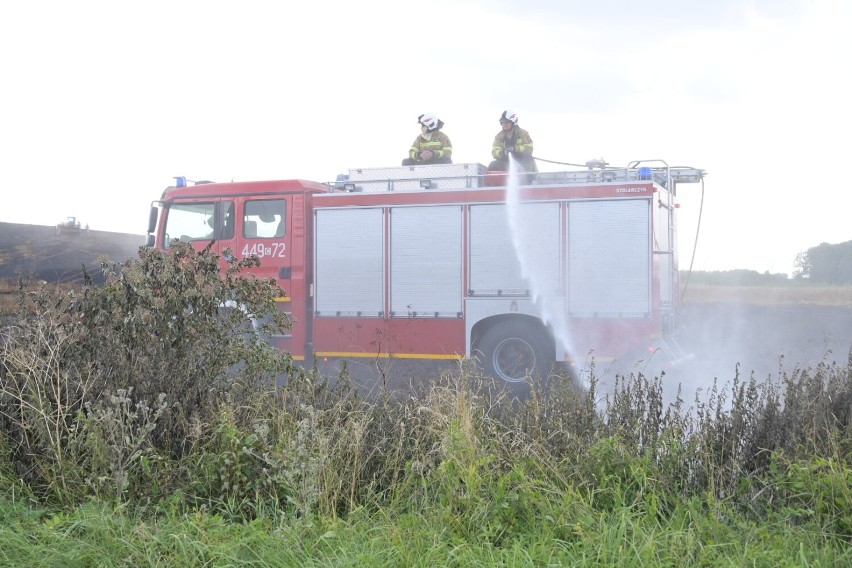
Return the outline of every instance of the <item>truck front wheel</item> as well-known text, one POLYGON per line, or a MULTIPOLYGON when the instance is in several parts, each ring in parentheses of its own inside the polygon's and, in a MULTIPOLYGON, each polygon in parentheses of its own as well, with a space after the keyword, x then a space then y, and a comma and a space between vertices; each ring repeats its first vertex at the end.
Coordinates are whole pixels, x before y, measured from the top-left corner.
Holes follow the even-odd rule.
POLYGON ((552 367, 554 360, 554 349, 545 332, 527 321, 499 324, 487 330, 479 343, 478 351, 481 365, 486 373, 513 386, 525 383, 528 379, 537 377, 542 379, 546 378, 552 367))

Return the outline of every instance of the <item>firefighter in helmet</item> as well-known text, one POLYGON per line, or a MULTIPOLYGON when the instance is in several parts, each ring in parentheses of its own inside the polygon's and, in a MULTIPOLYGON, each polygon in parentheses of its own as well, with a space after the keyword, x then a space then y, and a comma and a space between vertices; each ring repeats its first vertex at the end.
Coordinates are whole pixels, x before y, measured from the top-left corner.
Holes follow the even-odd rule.
POLYGON ((489 165, 489 171, 509 171, 509 155, 513 157, 517 164, 520 171, 529 172, 538 172, 533 153, 533 142, 528 132, 518 126, 518 116, 513 110, 505 110, 500 117, 501 130, 496 134, 492 147, 492 155, 494 159, 489 165))
POLYGON ((436 115, 429 113, 419 115, 417 120, 421 128, 421 134, 414 140, 409 151, 409 157, 402 161, 403 166, 430 164, 451 164, 452 147, 449 137, 441 131, 444 124, 436 115))

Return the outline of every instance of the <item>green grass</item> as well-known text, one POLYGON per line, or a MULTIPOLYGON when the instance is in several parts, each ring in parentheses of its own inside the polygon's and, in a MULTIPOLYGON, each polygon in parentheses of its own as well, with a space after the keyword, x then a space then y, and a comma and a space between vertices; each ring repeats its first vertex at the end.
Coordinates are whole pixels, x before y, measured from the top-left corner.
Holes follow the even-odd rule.
POLYGON ((826 534, 821 527, 809 524, 795 526, 782 522, 764 524, 748 521, 718 502, 690 500, 678 505, 664 523, 654 515, 630 506, 601 512, 592 501, 578 501, 569 489, 540 496, 538 505, 551 509, 556 516, 545 515, 506 533, 495 543, 494 525, 437 507, 402 513, 383 507, 354 511, 344 519, 325 518, 301 519, 273 518, 242 522, 226 522, 221 516, 199 512, 143 519, 126 511, 89 504, 68 512, 49 514, 4 500, 0 501, 0 565, 25 567, 128 566, 511 566, 844 566, 852 562, 852 553, 848 541, 826 534))

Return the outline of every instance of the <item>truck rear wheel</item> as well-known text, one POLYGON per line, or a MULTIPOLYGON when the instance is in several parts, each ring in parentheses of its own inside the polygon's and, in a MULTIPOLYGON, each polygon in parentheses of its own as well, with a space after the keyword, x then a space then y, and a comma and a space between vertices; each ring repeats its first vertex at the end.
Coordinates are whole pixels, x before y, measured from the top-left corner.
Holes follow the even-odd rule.
POLYGON ((487 330, 479 343, 481 363, 486 373, 514 387, 525 384, 530 378, 546 378, 553 365, 555 355, 545 332, 529 322, 501 323, 487 330))

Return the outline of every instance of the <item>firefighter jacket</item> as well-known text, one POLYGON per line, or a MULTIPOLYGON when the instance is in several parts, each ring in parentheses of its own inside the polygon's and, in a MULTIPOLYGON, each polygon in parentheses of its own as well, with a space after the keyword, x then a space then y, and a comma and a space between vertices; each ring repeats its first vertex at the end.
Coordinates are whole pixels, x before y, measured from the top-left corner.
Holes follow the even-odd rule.
POLYGON ((417 163, 427 164, 442 161, 446 163, 451 163, 452 146, 449 137, 440 130, 436 130, 429 133, 430 139, 425 139, 423 135, 418 135, 414 141, 409 151, 409 158, 417 163), (431 150, 433 153, 433 158, 426 160, 420 160, 419 153, 423 150, 431 150))
POLYGON ((505 132, 502 130, 495 136, 492 149, 492 155, 495 160, 507 160, 507 154, 506 149, 511 149, 516 159, 526 166, 527 171, 538 171, 533 156, 533 142, 528 132, 518 126, 514 126, 509 137, 507 137, 505 132))

